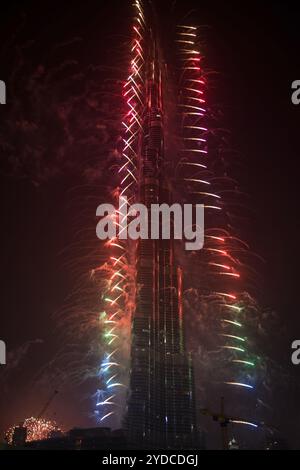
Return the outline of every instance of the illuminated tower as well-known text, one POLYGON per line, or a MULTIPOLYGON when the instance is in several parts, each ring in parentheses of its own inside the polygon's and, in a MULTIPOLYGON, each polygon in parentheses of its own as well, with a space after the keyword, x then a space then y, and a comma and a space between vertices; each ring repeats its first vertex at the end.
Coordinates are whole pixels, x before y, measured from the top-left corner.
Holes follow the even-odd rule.
MULTIPOLYGON (((137 292, 136 307, 132 321, 132 335, 130 393, 128 404, 128 422, 130 443, 141 448, 153 448, 170 449, 191 448, 195 445, 196 425, 192 367, 190 359, 185 352, 182 298, 182 273, 175 260, 174 251, 174 244, 172 240, 140 240, 137 252, 137 276, 136 280, 137 292)), ((151 204, 172 204, 171 193, 167 185, 165 175, 164 131, 165 113, 163 96, 165 79, 163 62, 160 57, 158 44, 152 32, 149 35, 149 50, 147 54, 145 70, 145 86, 146 102, 145 111, 142 117, 142 130, 140 134, 138 166, 139 174, 138 201, 150 209, 151 204)))
MULTIPOLYGON (((241 192, 231 186, 235 181, 228 177, 219 143, 218 132, 210 131, 210 123, 215 120, 207 111, 206 99, 207 75, 202 65, 203 55, 200 47, 198 27, 188 24, 176 25, 175 41, 166 46, 168 66, 164 63, 150 1, 133 0, 134 18, 128 52, 129 73, 123 84, 124 113, 122 120, 123 134, 116 149, 117 184, 112 197, 122 205, 112 220, 123 235, 128 222, 123 210, 124 206, 142 203, 149 208, 153 204, 174 203, 169 180, 176 180, 176 193, 182 203, 201 204, 205 210, 205 244, 203 249, 187 257, 179 250, 181 262, 187 272, 184 277, 176 259, 173 240, 144 240, 137 243, 122 237, 117 237, 107 242, 108 254, 104 264, 94 272, 105 273, 103 293, 103 310, 100 315, 104 352, 99 370, 99 388, 97 392, 96 413, 99 423, 116 427, 122 418, 128 382, 128 338, 131 330, 131 354, 129 392, 127 402, 126 418, 131 447, 152 448, 185 448, 194 447, 196 432, 193 373, 191 362, 185 350, 182 293, 184 283, 192 298, 185 298, 189 305, 189 325, 198 327, 202 332, 200 351, 207 349, 213 377, 209 382, 215 396, 233 397, 234 416, 242 392, 247 392, 248 404, 256 382, 256 359, 249 349, 245 325, 251 298, 244 289, 246 284, 252 281, 252 273, 245 262, 249 247, 235 232, 232 214, 226 207, 224 194, 240 197, 241 192)), ((202 357, 197 362, 197 377, 201 377, 202 391, 205 381, 202 357)), ((190 334, 188 339, 194 352, 193 340, 197 335, 190 334)))

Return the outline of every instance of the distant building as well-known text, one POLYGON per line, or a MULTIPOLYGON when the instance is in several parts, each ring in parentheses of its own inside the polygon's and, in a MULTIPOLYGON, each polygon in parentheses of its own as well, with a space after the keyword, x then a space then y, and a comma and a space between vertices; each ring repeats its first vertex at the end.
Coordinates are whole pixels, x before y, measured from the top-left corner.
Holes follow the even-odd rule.
POLYGON ((15 447, 24 447, 26 442, 27 436, 27 428, 21 423, 19 426, 14 429, 14 431, 12 439, 12 445, 15 447))
POLYGON ((67 433, 54 436, 53 435, 48 439, 26 443, 25 447, 34 450, 111 450, 122 450, 127 448, 127 444, 124 431, 120 430, 112 431, 108 428, 96 428, 86 429, 74 428, 67 433))

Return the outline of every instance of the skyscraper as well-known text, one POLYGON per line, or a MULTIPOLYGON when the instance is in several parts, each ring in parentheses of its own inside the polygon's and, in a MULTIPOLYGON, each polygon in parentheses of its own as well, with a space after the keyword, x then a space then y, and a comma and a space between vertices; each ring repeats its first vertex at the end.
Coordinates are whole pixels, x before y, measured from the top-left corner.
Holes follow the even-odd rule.
MULTIPOLYGON (((137 252, 136 282, 137 290, 136 307, 132 320, 132 331, 130 393, 128 404, 128 422, 130 443, 141 448, 154 448, 169 449, 191 448, 195 445, 196 427, 193 376, 191 361, 185 350, 182 295, 183 277, 182 272, 175 259, 174 244, 173 240, 140 240, 137 252)), ((165 70, 157 36, 152 29, 147 32, 147 47, 144 58, 145 84, 145 103, 139 138, 138 155, 138 164, 139 180, 137 201, 150 208, 152 204, 172 203, 172 194, 166 182, 165 147, 165 117, 164 96, 166 83, 165 70)))

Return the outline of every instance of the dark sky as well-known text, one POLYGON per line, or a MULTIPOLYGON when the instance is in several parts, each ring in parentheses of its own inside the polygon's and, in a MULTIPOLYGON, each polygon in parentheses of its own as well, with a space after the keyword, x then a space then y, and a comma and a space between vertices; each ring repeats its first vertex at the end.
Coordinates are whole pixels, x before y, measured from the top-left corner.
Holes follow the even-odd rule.
MULTIPOLYGON (((59 310, 70 290, 74 279, 62 252, 73 242, 74 207, 71 203, 75 187, 84 183, 85 162, 80 160, 79 149, 66 149, 65 138, 47 112, 47 106, 57 112, 66 94, 80 94, 81 90, 66 91, 68 72, 48 80, 50 85, 35 92, 27 79, 42 66, 48 72, 68 60, 76 59, 79 63, 72 72, 86 74, 89 64, 121 67, 116 45, 124 43, 130 16, 126 0, 103 2, 88 0, 66 4, 59 2, 10 2, 8 10, 1 13, 0 50, 0 78, 7 81, 9 102, 11 83, 19 101, 16 107, 10 103, 0 109, 1 128, 8 123, 6 141, 13 142, 13 153, 1 146, 1 300, 0 338, 7 342, 8 350, 16 358, 15 369, 1 379, 4 369, 0 368, 0 431, 12 422, 22 419, 22 413, 36 414, 53 390, 43 384, 40 394, 32 396, 36 376, 62 345, 57 333, 53 313, 59 310), (21 117, 32 116, 41 122, 44 130, 40 142, 33 141, 34 148, 44 145, 50 152, 39 152, 35 160, 27 163, 22 138, 14 129, 21 117), (55 45, 69 42, 78 36, 82 40, 57 49, 55 45), (56 155, 57 145, 62 152, 61 159, 56 155), (39 100, 38 109, 34 109, 30 93, 35 104, 39 100), (36 342, 26 349, 26 342, 36 342)), ((214 78, 215 86, 208 91, 208 100, 222 111, 224 124, 231 134, 230 141, 239 162, 237 173, 241 187, 249 196, 250 221, 245 234, 253 249, 266 261, 258 266, 263 280, 259 294, 262 304, 277 312, 283 333, 280 340, 270 338, 268 352, 295 380, 299 379, 300 369, 290 366, 290 347, 293 340, 300 338, 300 322, 298 310, 299 235, 298 206, 300 138, 300 108, 291 103, 291 83, 300 78, 300 47, 299 20, 293 2, 285 1, 206 2, 178 0, 159 2, 160 17, 167 20, 172 4, 179 16, 188 13, 195 23, 201 25, 207 65, 218 73, 214 78)), ((85 413, 89 406, 80 394, 88 394, 88 388, 78 391, 66 387, 53 408, 67 426, 88 423, 85 413)), ((79 114, 83 111, 73 103, 74 111, 79 114)), ((27 133, 29 151, 31 143, 27 133)), ((107 79, 100 74, 98 79, 107 79)), ((300 414, 300 405, 295 414, 300 414)))

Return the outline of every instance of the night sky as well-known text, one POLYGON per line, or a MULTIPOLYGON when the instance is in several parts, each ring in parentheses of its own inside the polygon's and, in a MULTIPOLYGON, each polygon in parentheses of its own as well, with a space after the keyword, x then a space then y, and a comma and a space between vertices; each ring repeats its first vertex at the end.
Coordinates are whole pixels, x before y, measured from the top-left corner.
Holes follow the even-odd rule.
MULTIPOLYGON (((55 360, 68 342, 72 350, 72 341, 57 318, 77 279, 75 274, 86 267, 76 252, 79 243, 84 259, 84 235, 78 234, 83 222, 87 225, 92 246, 95 227, 95 208, 101 200, 101 185, 105 184, 105 160, 111 144, 104 128, 105 121, 112 113, 104 97, 100 115, 93 103, 98 90, 107 92, 111 79, 122 78, 122 51, 130 23, 130 9, 126 0, 105 2, 88 0, 67 5, 57 2, 10 2, 6 11, 1 11, 0 50, 0 77, 7 85, 7 105, 0 108, 1 272, 1 308, 0 339, 5 340, 8 350, 8 366, 0 368, 0 431, 30 415, 38 414, 54 389, 61 391, 48 414, 68 428, 77 425, 92 425, 90 395, 94 389, 89 378, 76 385, 63 375, 55 360)), ((261 304, 275 314, 265 352, 282 369, 289 386, 280 398, 280 411, 274 411, 275 423, 292 447, 300 447, 299 425, 296 418, 300 413, 299 389, 300 368, 291 365, 291 342, 300 338, 300 320, 298 309, 300 253, 298 247, 300 232, 298 203, 300 139, 300 107, 291 103, 291 83, 300 78, 300 46, 299 21, 292 2, 283 1, 209 2, 190 0, 160 2, 158 12, 166 23, 171 10, 179 19, 188 14, 201 29, 207 65, 213 72, 207 100, 220 114, 220 122, 230 133, 229 167, 247 195, 247 219, 243 234, 253 250, 265 260, 256 264, 261 281, 258 296, 261 304), (285 413, 284 401, 289 404, 285 413)), ((117 131, 111 124, 112 136, 117 131)), ((279 403, 270 404, 276 409, 279 403)))

